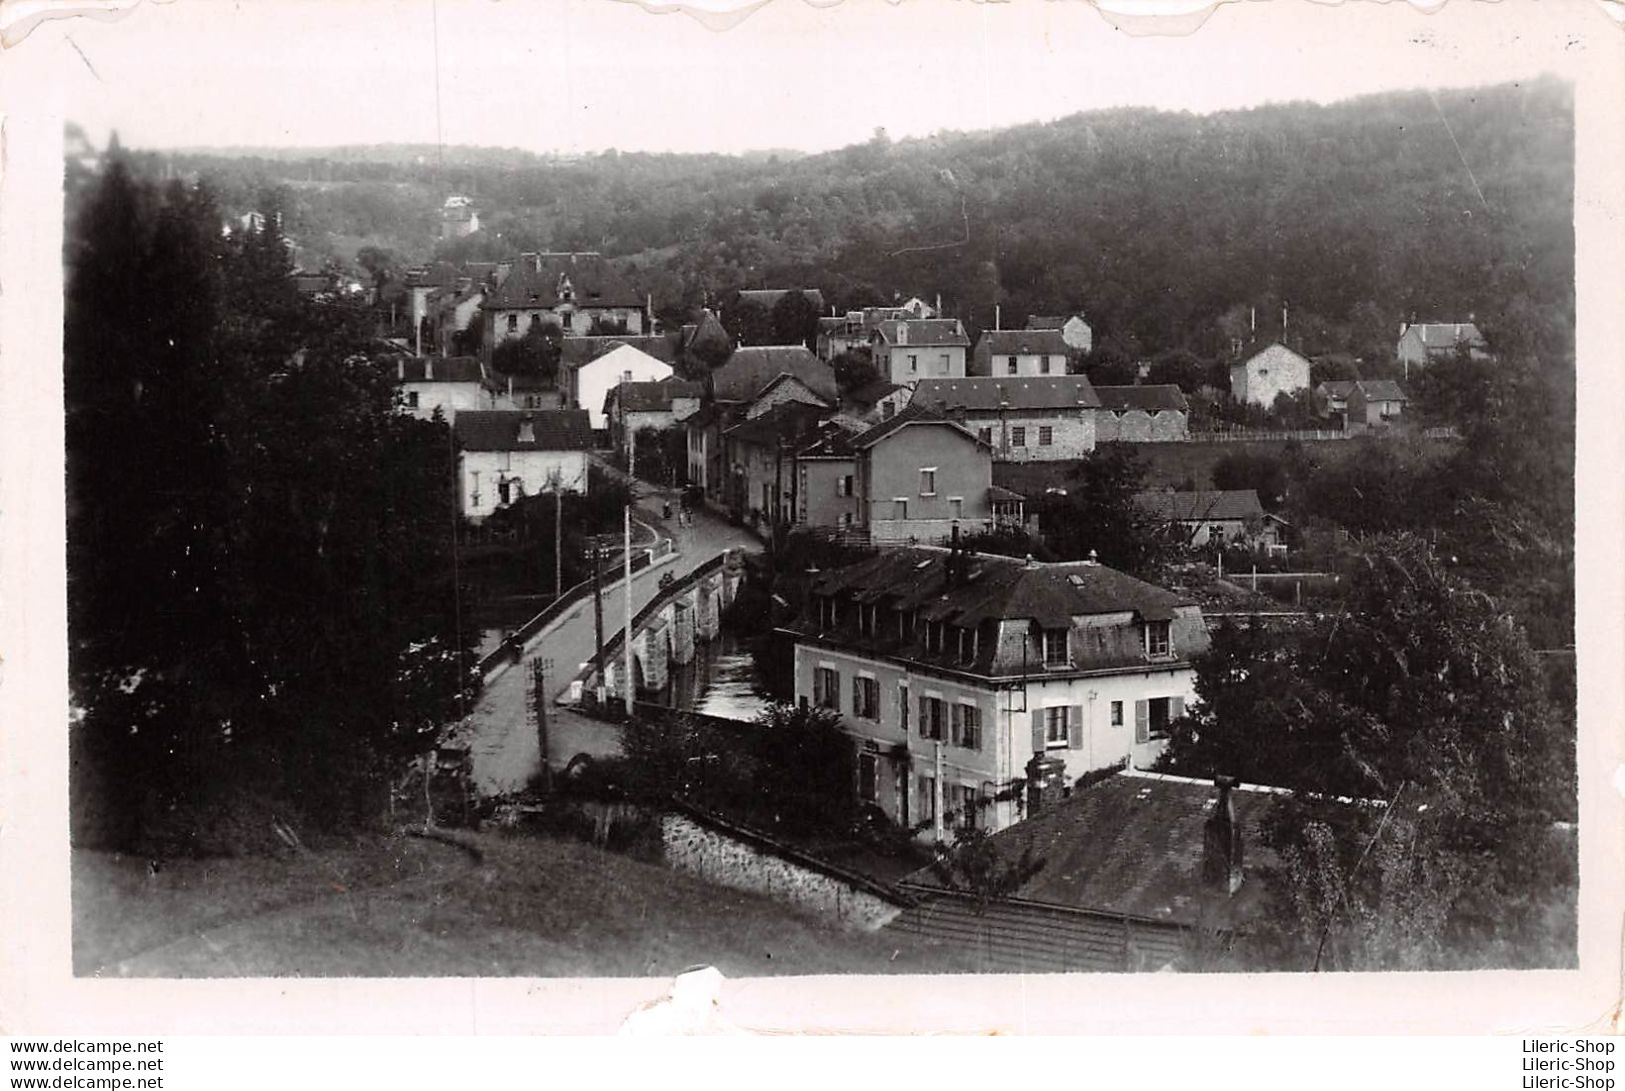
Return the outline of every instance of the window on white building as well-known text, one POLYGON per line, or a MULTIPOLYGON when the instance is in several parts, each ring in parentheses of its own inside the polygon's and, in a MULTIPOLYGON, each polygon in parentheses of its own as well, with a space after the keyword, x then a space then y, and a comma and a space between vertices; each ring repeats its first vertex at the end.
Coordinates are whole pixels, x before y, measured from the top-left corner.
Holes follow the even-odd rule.
POLYGON ((838 672, 831 668, 817 667, 814 673, 814 689, 813 698, 814 704, 822 707, 839 710, 840 704, 840 677, 838 672))
POLYGON ((945 703, 939 698, 921 696, 919 700, 919 733, 923 738, 941 740, 945 738, 945 703))
POLYGON ((947 376, 950 372, 950 354, 944 353, 939 355, 939 369, 941 374, 947 376))
POLYGON ((1011 428, 1011 445, 1014 447, 1025 447, 1026 443, 1026 429, 1020 426, 1011 428))
POLYGON ((409 408, 419 408, 419 392, 415 391, 408 391, 405 396, 406 404, 409 408))
POLYGON ((920 468, 920 495, 923 497, 936 496, 936 467, 920 468))
POLYGON ((1040 426, 1038 441, 1040 446, 1048 446, 1053 445, 1053 426, 1040 426))
POLYGON ((1018 366, 1018 361, 1016 356, 1010 356, 1007 360, 1007 374, 1012 375, 1017 374, 1018 366))
POLYGON ((992 436, 992 432, 991 427, 983 427, 978 429, 978 436, 981 441, 991 446, 992 436))
POLYGON ((879 720, 879 689, 877 679, 859 676, 853 679, 853 713, 858 719, 879 720))
POLYGON ((863 751, 859 756, 858 767, 858 792, 860 799, 870 802, 876 801, 877 771, 877 755, 863 751))
POLYGON ((1170 656, 1171 652, 1170 621, 1148 621, 1145 626, 1145 649, 1148 656, 1153 658, 1170 656))
POLYGON ((1044 666, 1069 666, 1068 630, 1064 628, 1045 628, 1042 634, 1044 666))
POLYGON ((1049 355, 1041 355, 1040 360, 1040 374, 1050 374, 1051 370, 1051 359, 1049 355))
POLYGON ((567 331, 573 329, 573 312, 566 312, 561 315, 562 328, 567 331))
POLYGON ((1110 725, 1114 727, 1120 727, 1124 725, 1124 702, 1119 700, 1115 700, 1110 703, 1110 725))
POLYGON ((909 373, 913 374, 917 374, 918 370, 918 357, 915 353, 908 356, 909 373))
POLYGON ((1047 747, 1066 747, 1069 741, 1069 706, 1055 706, 1044 709, 1045 741, 1047 747))
POLYGON ((518 331, 518 314, 508 314, 506 322, 506 328, 508 333, 512 334, 518 331))
POLYGON ((982 733, 980 709, 974 705, 956 704, 952 708, 950 731, 950 743, 976 752, 982 748, 982 733))

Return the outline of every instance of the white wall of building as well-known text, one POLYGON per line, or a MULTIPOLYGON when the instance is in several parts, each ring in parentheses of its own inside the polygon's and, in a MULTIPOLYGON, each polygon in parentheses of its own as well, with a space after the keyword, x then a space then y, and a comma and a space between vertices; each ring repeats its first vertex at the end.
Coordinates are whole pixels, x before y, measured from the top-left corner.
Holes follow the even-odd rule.
POLYGON ((464 451, 460 456, 460 497, 462 514, 469 519, 484 519, 502 506, 502 483, 509 483, 509 503, 519 500, 520 495, 531 496, 551 491, 555 477, 562 490, 585 495, 588 488, 588 460, 586 451, 464 451))

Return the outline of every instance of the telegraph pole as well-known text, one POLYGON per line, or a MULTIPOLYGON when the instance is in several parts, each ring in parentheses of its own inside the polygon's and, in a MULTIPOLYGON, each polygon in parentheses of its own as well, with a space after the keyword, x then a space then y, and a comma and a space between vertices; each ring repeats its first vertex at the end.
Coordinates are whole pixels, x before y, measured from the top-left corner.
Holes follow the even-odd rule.
POLYGON ((596 647, 597 678, 596 695, 597 703, 601 709, 605 701, 607 665, 605 659, 603 612, 601 577, 602 545, 600 535, 595 534, 592 538, 592 570, 596 647))
POLYGON ((625 667, 624 698, 625 712, 629 722, 633 714, 635 697, 633 671, 632 597, 631 544, 631 493, 630 484, 628 502, 624 510, 623 584, 624 619, 623 638, 625 667))

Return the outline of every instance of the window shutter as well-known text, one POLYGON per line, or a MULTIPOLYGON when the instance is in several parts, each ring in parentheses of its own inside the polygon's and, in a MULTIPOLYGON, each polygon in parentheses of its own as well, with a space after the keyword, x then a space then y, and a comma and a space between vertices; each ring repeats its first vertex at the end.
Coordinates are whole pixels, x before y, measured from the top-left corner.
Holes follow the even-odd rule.
POLYGON ((919 732, 921 736, 928 736, 929 731, 928 714, 928 698, 921 696, 918 700, 919 732))
POLYGON ((1170 698, 1170 722, 1177 720, 1184 715, 1184 698, 1180 696, 1170 698))
POLYGON ((1148 700, 1135 700, 1135 743, 1143 743, 1149 742, 1149 731, 1148 700))
POLYGON ((964 732, 964 716, 965 710, 963 706, 954 703, 951 712, 951 740, 953 745, 960 746, 968 745, 964 732))
POLYGON ((1032 720, 1032 738, 1033 750, 1035 754, 1042 754, 1046 748, 1044 714, 1042 709, 1034 709, 1031 714, 1032 720))
POLYGON ((855 675, 852 680, 852 711, 855 716, 861 714, 863 710, 862 703, 862 690, 863 680, 855 675))
POLYGON ((1068 722, 1068 740, 1069 748, 1077 750, 1083 748, 1084 721, 1082 706, 1072 706, 1069 713, 1068 722))

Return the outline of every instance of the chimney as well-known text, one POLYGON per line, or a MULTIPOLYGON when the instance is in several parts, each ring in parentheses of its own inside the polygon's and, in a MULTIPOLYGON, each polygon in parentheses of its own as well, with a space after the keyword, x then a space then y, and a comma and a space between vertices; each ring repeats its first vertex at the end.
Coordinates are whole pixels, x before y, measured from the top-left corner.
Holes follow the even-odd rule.
POLYGON ((518 442, 524 444, 534 444, 536 440, 533 415, 527 411, 521 418, 518 433, 518 442))
POLYGON ((433 381, 434 377, 433 359, 428 357, 424 358, 425 376, 425 381, 433 381))
POLYGON ((404 381, 405 379, 404 357, 397 360, 397 375, 399 381, 404 381))
POLYGON ((1229 776, 1216 776, 1214 782, 1219 794, 1213 810, 1205 824, 1202 875, 1204 885, 1221 890, 1232 896, 1241 886, 1243 878, 1243 854, 1241 836, 1231 797, 1231 790, 1237 785, 1237 778, 1229 776))
POLYGON ((513 378, 511 375, 507 377, 507 395, 511 403, 513 396, 513 378))
POLYGON ((963 557, 960 544, 960 525, 956 519, 952 524, 951 533, 950 552, 946 567, 947 585, 950 589, 955 588, 962 582, 963 570, 963 557))
POLYGON ((1025 768, 1027 782, 1026 787, 1027 817, 1032 817, 1059 804, 1066 796, 1065 762, 1061 759, 1047 756, 1044 751, 1035 751, 1025 768))
POLYGON ((1002 329, 1002 308, 997 303, 995 306, 995 323, 994 328, 995 330, 1002 329))
POLYGON ((1399 325, 1399 333, 1400 337, 1403 337, 1409 327, 1409 323, 1402 319, 1399 325))

